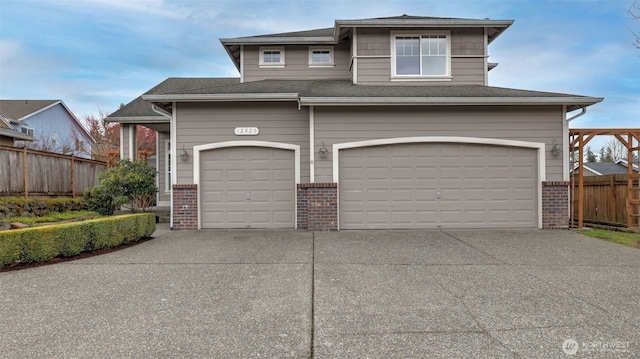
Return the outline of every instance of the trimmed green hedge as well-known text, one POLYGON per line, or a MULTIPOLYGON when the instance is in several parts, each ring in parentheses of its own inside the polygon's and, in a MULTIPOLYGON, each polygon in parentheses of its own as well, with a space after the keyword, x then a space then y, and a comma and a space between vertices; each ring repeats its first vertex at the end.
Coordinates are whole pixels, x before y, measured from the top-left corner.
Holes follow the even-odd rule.
POLYGON ((151 213, 142 213, 108 217, 84 221, 6 231, 0 231, 0 267, 15 263, 29 263, 46 261, 58 257, 71 257, 83 252, 117 246, 128 242, 150 237, 155 230, 155 215, 151 213))

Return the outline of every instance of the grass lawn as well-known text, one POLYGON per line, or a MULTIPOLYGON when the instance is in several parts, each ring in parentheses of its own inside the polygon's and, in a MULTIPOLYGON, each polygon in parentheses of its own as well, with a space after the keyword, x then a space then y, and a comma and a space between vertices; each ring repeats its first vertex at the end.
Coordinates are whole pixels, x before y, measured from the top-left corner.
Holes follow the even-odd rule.
POLYGON ((71 221, 84 220, 88 219, 97 218, 101 216, 97 213, 92 211, 84 210, 80 211, 76 211, 54 212, 46 216, 36 217, 17 217, 7 218, 3 221, 12 222, 18 222, 26 224, 30 226, 35 226, 52 223, 52 222, 71 221))
POLYGON ((601 239, 609 241, 615 243, 622 244, 634 248, 640 248, 640 234, 636 233, 630 233, 617 231, 613 231, 600 229, 595 229, 591 230, 573 230, 576 232, 584 235, 601 239))

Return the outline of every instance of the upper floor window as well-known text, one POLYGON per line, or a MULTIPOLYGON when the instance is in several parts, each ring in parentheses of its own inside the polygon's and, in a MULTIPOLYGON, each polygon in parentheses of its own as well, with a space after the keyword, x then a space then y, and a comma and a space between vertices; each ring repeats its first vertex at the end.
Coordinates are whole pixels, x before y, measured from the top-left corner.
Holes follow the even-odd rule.
POLYGON ((285 63, 284 54, 284 47, 278 47, 276 48, 260 48, 259 55, 260 56, 259 61, 259 66, 263 67, 284 67, 285 63))
POLYGON ((408 34, 395 34, 393 37, 394 57, 394 75, 399 77, 404 76, 442 77, 450 76, 450 45, 449 34, 444 32, 436 33, 408 34))
POLYGON ((21 130, 21 132, 33 137, 34 135, 34 130, 30 128, 26 127, 22 127, 21 130))
POLYGON ((311 47, 309 50, 309 66, 313 67, 316 66, 334 66, 333 49, 331 48, 319 48, 311 47))

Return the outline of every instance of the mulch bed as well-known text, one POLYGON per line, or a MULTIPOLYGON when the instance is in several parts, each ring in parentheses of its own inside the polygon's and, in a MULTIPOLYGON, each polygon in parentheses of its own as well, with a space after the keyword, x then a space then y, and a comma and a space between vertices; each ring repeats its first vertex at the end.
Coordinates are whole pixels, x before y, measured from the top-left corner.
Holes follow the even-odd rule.
POLYGON ((35 263, 16 263, 6 266, 0 268, 0 272, 6 272, 19 270, 43 266, 86 258, 113 252, 128 248, 153 239, 153 237, 149 237, 126 243, 119 245, 119 246, 97 250, 84 252, 72 257, 60 257, 54 258, 48 261, 35 263))

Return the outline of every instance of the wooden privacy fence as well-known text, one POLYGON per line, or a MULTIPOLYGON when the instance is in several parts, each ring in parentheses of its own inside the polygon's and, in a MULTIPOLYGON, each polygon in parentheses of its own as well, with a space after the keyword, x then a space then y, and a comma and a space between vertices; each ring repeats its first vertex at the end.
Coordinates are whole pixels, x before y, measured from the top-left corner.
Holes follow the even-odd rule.
MULTIPOLYGON (((588 176, 583 177, 584 203, 583 215, 585 221, 597 223, 627 226, 628 214, 628 174, 619 174, 617 175, 610 175, 588 176)), ((573 213, 577 213, 578 207, 578 203, 575 199, 572 204, 573 208, 573 213)), ((572 198, 576 198, 577 187, 572 186, 572 198)), ((577 181, 577 175, 574 175, 574 181, 577 181)))
POLYGON ((20 148, 0 146, 0 196, 21 196, 25 197, 34 196, 74 196, 82 195, 83 191, 98 184, 98 174, 106 169, 106 163, 77 157, 20 148))

